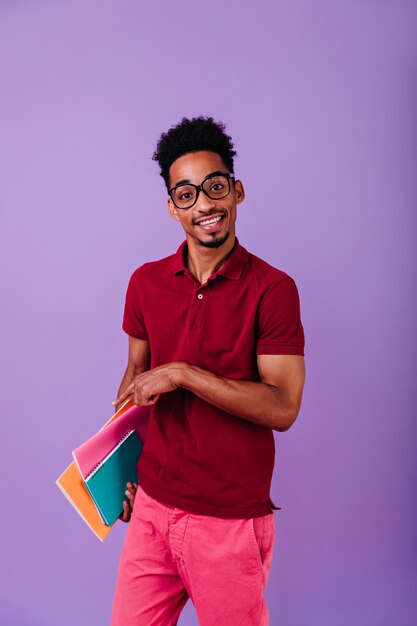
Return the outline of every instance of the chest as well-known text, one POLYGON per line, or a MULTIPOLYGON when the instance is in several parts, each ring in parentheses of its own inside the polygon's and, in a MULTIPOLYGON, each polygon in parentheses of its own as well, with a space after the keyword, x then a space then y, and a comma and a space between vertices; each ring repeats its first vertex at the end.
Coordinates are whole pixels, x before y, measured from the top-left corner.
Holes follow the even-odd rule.
POLYGON ((255 290, 249 285, 220 277, 208 282, 202 286, 192 282, 185 276, 176 276, 168 283, 157 285, 152 294, 146 295, 144 305, 144 316, 149 338, 153 366, 172 361, 182 360, 230 377, 243 378, 248 376, 252 378, 257 377, 256 358, 256 317, 258 304, 255 290))

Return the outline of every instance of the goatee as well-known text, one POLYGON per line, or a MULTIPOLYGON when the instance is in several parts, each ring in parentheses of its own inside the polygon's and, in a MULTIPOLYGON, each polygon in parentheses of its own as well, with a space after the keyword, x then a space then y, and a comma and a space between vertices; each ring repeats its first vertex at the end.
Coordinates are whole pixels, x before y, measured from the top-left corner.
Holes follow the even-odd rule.
POLYGON ((230 232, 228 231, 227 231, 224 236, 218 239, 213 239, 206 241, 198 240, 201 246, 214 249, 219 247, 223 245, 227 240, 229 236, 230 232))

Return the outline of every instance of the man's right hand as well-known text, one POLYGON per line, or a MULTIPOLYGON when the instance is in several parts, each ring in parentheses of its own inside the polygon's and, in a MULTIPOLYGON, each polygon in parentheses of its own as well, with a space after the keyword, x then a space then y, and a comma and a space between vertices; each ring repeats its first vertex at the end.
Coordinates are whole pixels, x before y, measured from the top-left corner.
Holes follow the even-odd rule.
POLYGON ((127 488, 125 492, 126 496, 128 497, 128 501, 123 501, 123 511, 119 518, 122 522, 129 522, 130 520, 133 509, 135 499, 138 485, 135 483, 127 482, 127 488))

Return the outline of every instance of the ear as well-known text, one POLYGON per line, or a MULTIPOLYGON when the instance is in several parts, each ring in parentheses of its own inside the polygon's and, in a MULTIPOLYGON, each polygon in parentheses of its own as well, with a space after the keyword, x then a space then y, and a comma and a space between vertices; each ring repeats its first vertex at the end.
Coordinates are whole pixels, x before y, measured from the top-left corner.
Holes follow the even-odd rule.
POLYGON ((235 183, 235 192, 236 204, 237 204, 241 203, 244 199, 245 197, 245 193, 243 185, 241 180, 236 180, 235 183))
POLYGON ((168 209, 172 218, 177 221, 180 221, 180 218, 177 209, 174 204, 170 198, 168 198, 168 209))

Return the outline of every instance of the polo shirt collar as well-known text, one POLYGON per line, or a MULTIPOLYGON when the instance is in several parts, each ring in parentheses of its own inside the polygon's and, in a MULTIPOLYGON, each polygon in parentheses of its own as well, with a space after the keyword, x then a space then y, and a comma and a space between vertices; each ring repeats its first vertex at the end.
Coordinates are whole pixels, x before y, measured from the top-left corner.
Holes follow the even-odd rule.
MULTIPOLYGON (((211 276, 209 280, 214 279, 218 274, 227 278, 236 280, 240 278, 243 269, 248 260, 249 255, 246 249, 242 246, 241 246, 236 236, 235 240, 235 244, 231 254, 224 264, 211 276)), ((170 269, 171 273, 174 274, 184 273, 187 269, 185 262, 185 257, 187 249, 187 242, 184 241, 173 256, 170 269)))

